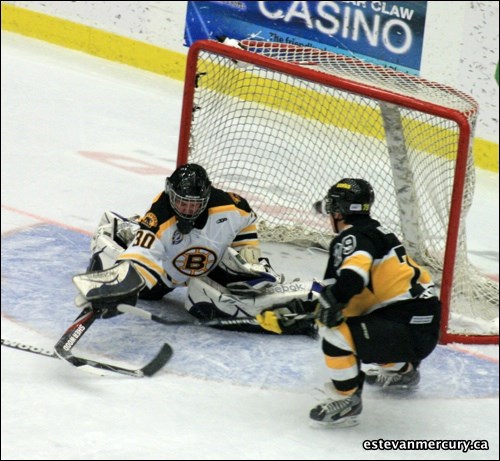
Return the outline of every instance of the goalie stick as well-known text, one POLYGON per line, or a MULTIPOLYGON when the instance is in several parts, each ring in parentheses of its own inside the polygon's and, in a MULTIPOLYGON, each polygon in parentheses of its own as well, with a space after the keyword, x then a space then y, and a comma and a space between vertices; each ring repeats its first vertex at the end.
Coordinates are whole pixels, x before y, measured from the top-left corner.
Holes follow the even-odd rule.
MULTIPOLYGON (((148 364, 146 366, 136 370, 131 370, 103 363, 80 358, 81 365, 79 366, 94 364, 94 368, 102 369, 108 371, 117 372, 121 374, 129 375, 137 377, 147 376, 151 376, 164 365, 162 363, 159 367, 158 356, 157 356, 148 364)), ((1 338, 1 345, 7 347, 18 350, 44 356, 51 358, 60 359, 60 358, 56 353, 47 349, 1 338)), ((165 344, 158 355, 162 354, 165 358, 165 354, 168 357, 166 361, 172 356, 172 350, 168 344, 165 344)))
MULTIPOLYGON (((247 318, 235 318, 223 319, 219 318, 208 320, 200 320, 195 318, 179 320, 170 320, 156 315, 137 307, 125 304, 118 304, 117 309, 121 312, 130 314, 165 325, 169 325, 173 326, 178 325, 213 326, 255 325, 259 325, 259 323, 256 319, 251 317, 247 318)), ((315 318, 315 313, 309 313, 307 314, 285 314, 285 317, 289 317, 297 320, 306 319, 311 319, 315 318)))
MULTIPOLYGON (((96 319, 101 317, 103 313, 101 308, 92 308, 86 307, 66 331, 56 344, 54 348, 56 353, 59 357, 75 367, 90 367, 136 377, 151 376, 164 366, 173 354, 172 348, 166 342, 155 357, 144 367, 137 369, 130 369, 110 364, 75 356, 71 352, 73 348, 96 319)), ((129 262, 120 262, 110 268, 105 270, 87 272, 73 277, 73 282, 79 290, 81 295, 87 302, 98 301, 107 302, 112 305, 116 299, 136 295, 145 284, 144 280, 129 262)))
POLYGON ((36 354, 52 358, 59 358, 55 352, 42 348, 18 342, 5 339, 1 338, 1 345, 7 347, 19 350, 36 354))
POLYGON ((56 344, 54 348, 58 357, 76 367, 89 367, 130 376, 137 377, 152 376, 166 364, 173 354, 173 350, 169 344, 165 343, 155 357, 145 366, 138 369, 130 369, 102 362, 74 356, 71 351, 72 349, 96 319, 96 313, 92 310, 84 309, 70 327, 66 331, 56 344))

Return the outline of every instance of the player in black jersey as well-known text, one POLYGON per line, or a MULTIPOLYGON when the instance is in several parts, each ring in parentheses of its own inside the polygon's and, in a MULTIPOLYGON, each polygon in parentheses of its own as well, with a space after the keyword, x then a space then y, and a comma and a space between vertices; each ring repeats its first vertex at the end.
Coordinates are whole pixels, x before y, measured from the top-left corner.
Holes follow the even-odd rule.
MULTIPOLYGON (((324 200, 317 202, 316 209, 329 217, 335 236, 330 245, 328 262, 324 279, 325 287, 320 293, 317 313, 324 355, 331 379, 327 386, 334 396, 311 410, 310 419, 323 425, 340 426, 355 425, 362 409, 361 394, 365 374, 361 369, 361 363, 381 364, 381 369, 365 378, 367 383, 387 387, 414 387, 420 379, 418 368, 420 361, 432 352, 438 341, 440 318, 440 303, 435 293, 431 276, 409 256, 399 238, 370 216, 374 193, 371 185, 363 179, 345 178, 333 185, 324 200)), ((280 321, 271 311, 266 319, 261 317, 263 327, 280 321)))

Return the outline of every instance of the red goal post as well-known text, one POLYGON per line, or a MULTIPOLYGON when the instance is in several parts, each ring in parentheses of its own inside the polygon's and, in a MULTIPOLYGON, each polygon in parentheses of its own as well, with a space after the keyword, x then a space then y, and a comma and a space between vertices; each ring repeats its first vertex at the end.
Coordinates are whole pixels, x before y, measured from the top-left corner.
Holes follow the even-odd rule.
POLYGON ((314 214, 312 204, 323 197, 331 185, 343 177, 362 177, 373 184, 376 197, 372 215, 399 235, 412 257, 429 269, 439 287, 443 310, 441 342, 498 343, 498 282, 481 273, 468 261, 465 220, 473 198, 475 171, 471 148, 478 106, 471 97, 450 87, 342 55, 303 46, 245 40, 234 46, 203 39, 193 44, 188 54, 178 154, 178 165, 191 161, 204 165, 216 186, 239 193, 247 198, 259 216, 259 233, 262 240, 327 245, 332 236, 328 221, 314 214))

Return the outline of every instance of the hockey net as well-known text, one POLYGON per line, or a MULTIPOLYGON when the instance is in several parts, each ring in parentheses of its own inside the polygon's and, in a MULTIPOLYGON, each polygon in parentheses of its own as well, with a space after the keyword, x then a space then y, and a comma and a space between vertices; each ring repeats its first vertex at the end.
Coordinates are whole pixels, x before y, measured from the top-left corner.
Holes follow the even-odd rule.
POLYGON ((471 97, 449 87, 341 55, 316 49, 286 44, 244 40, 236 48, 213 41, 197 41, 189 50, 179 147, 178 163, 195 162, 204 166, 217 187, 236 192, 247 198, 259 217, 259 233, 262 240, 327 246, 332 237, 329 221, 313 212, 312 204, 324 197, 330 186, 343 177, 361 177, 373 184, 376 197, 372 216, 398 234, 415 260, 429 268, 439 288, 444 311, 441 342, 498 343, 498 283, 480 272, 468 261, 465 220, 473 198, 475 171, 471 149, 478 106, 471 97))

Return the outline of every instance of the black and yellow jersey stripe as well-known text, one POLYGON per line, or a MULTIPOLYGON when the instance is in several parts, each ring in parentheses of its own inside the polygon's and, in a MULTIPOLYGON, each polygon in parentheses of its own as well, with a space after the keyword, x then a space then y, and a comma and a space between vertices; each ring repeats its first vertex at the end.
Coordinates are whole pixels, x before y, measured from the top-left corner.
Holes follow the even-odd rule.
POLYGON ((347 316, 359 316, 396 302, 418 298, 424 298, 434 296, 434 286, 429 272, 424 268, 420 266, 407 254, 405 249, 395 234, 382 227, 378 221, 367 216, 357 218, 354 225, 341 232, 332 242, 330 248, 330 257, 324 279, 334 279, 333 295, 341 302, 348 302, 343 312, 347 316))

